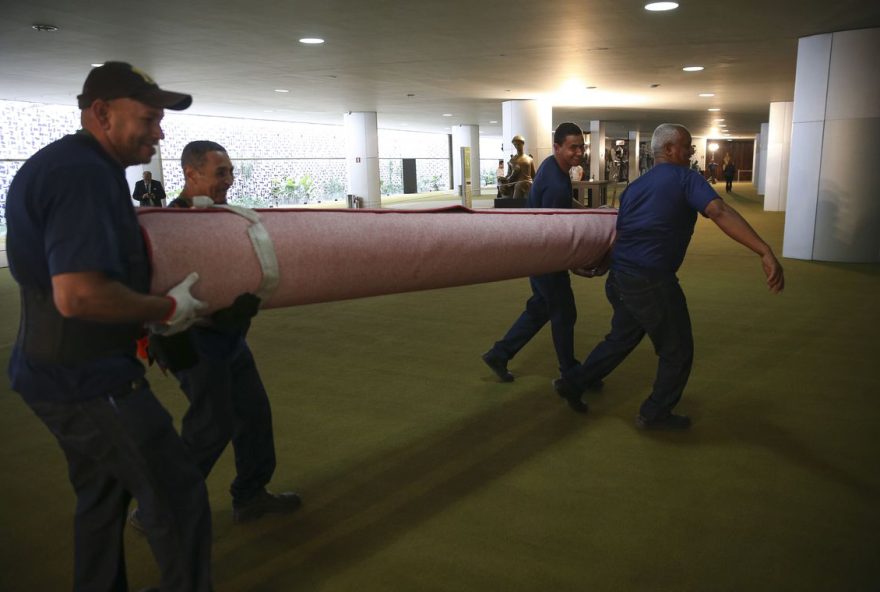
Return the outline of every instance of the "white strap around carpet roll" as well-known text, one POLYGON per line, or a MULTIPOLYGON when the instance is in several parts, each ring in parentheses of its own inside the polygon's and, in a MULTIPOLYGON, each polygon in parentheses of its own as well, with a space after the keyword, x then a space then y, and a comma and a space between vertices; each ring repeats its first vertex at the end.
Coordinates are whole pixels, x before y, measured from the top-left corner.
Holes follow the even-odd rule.
POLYGON ((225 204, 214 206, 234 213, 250 221, 250 225, 247 231, 253 248, 259 262, 262 276, 259 288, 253 293, 260 298, 264 306, 271 298, 279 282, 279 267, 272 240, 262 223, 260 215, 254 210, 237 206, 225 204))
MULTIPOLYGON (((259 210, 259 220, 267 237, 256 241, 273 243, 278 273, 276 288, 265 300, 264 307, 278 307, 488 282, 576 268, 593 268, 602 261, 615 240, 616 210, 471 210, 456 207, 439 210, 259 210)), ((209 303, 211 311, 227 306, 242 292, 258 293, 264 284, 264 257, 254 245, 251 220, 223 208, 187 209, 142 210, 137 213, 149 247, 153 272, 151 292, 162 295, 192 271, 198 271, 201 279, 193 288, 194 296, 209 303)))

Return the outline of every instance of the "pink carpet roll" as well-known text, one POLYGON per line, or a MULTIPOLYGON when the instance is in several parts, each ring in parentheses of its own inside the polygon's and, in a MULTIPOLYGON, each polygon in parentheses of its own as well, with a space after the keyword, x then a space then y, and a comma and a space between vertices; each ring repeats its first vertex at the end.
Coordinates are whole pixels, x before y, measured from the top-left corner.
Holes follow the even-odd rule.
MULTIPOLYGON (((607 254, 615 238, 616 210, 471 210, 453 207, 436 210, 324 210, 280 209, 257 210, 274 247, 279 271, 277 286, 262 306, 270 308, 496 281, 582 267, 595 267, 607 254)), ((137 212, 149 249, 153 270, 151 292, 162 295, 194 270, 201 275, 193 290, 194 296, 209 303, 209 312, 229 305, 242 292, 258 292, 263 278, 261 265, 248 236, 249 220, 223 209, 144 209, 137 212)))

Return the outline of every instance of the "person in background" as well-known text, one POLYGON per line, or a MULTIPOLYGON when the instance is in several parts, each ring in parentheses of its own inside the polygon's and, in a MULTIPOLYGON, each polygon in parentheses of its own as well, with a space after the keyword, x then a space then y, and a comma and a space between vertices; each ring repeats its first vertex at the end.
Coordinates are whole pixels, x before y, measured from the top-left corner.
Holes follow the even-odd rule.
POLYGON ((75 492, 73 591, 124 591, 128 589, 123 545, 127 508, 132 497, 151 509, 152 519, 145 530, 160 570, 162 591, 205 592, 213 589, 210 565, 211 517, 204 481, 173 426, 172 419, 150 390, 143 365, 135 358, 136 342, 147 322, 157 331, 170 335, 186 329, 205 305, 189 293, 198 276, 194 272, 165 296, 149 295, 150 273, 146 250, 131 201, 124 167, 149 162, 163 134, 160 125, 165 109, 184 110, 193 102, 189 95, 162 90, 149 76, 125 62, 108 62, 90 72, 78 97, 82 129, 41 149, 21 167, 11 185, 8 197, 7 251, 11 274, 20 287, 22 302, 20 329, 8 363, 12 387, 53 434, 66 457, 69 479, 75 492))
POLYGON ((736 167, 732 159, 730 159, 729 155, 725 157, 726 159, 723 170, 723 174, 725 179, 725 191, 729 194, 732 190, 732 185, 734 178, 736 174, 736 167))
POLYGON ((160 182, 152 179, 152 173, 149 171, 144 171, 142 180, 136 182, 132 196, 134 200, 138 201, 141 207, 162 207, 166 198, 165 191, 160 182))
POLYGON ((656 165, 628 186, 622 195, 617 224, 617 235, 606 285, 606 295, 614 310, 610 331, 583 362, 553 382, 553 387, 559 395, 569 400, 579 400, 584 389, 608 376, 648 334, 659 358, 656 376, 652 389, 636 416, 636 426, 641 429, 687 430, 691 423, 689 416, 672 413, 687 383, 692 365, 694 347, 689 312, 676 273, 686 254, 698 213, 710 218, 723 232, 758 255, 771 292, 778 293, 784 289, 783 269, 772 250, 734 208, 725 203, 700 174, 687 167, 692 152, 691 135, 685 127, 677 124, 661 124, 654 132, 651 143, 656 165))

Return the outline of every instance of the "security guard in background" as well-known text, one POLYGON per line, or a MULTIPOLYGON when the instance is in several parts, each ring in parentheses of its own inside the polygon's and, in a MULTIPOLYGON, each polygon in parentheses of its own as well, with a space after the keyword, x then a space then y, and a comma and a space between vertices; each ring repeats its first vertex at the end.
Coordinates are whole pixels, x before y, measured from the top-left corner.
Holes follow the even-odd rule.
POLYGON ((130 199, 124 167, 149 162, 162 135, 160 124, 165 109, 183 110, 193 102, 191 96, 163 90, 144 73, 123 62, 109 62, 89 72, 78 100, 83 129, 43 148, 25 163, 12 182, 7 201, 7 252, 12 275, 21 288, 22 302, 20 330, 10 358, 9 372, 12 387, 52 432, 66 456, 71 484, 76 492, 74 590, 125 591, 127 587, 122 534, 131 497, 150 509, 146 532, 161 573, 163 591, 212 591, 210 564, 211 531, 210 512, 204 481, 172 425, 171 417, 151 392, 134 348, 146 322, 156 331, 171 334, 188 328, 204 305, 189 293, 198 276, 193 273, 164 297, 148 295, 149 273, 146 251, 130 199))

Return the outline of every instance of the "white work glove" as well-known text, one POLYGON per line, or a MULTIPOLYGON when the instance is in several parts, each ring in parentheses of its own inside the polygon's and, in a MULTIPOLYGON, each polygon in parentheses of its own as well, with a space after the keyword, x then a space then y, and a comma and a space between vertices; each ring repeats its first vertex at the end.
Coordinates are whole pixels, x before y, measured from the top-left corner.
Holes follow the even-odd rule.
POLYGON ((190 292, 191 287, 198 281, 200 275, 196 272, 192 272, 180 283, 169 291, 165 296, 173 301, 173 306, 167 317, 162 322, 150 324, 150 330, 154 333, 165 336, 172 335, 186 330, 197 320, 199 312, 207 308, 207 303, 194 298, 190 292))

